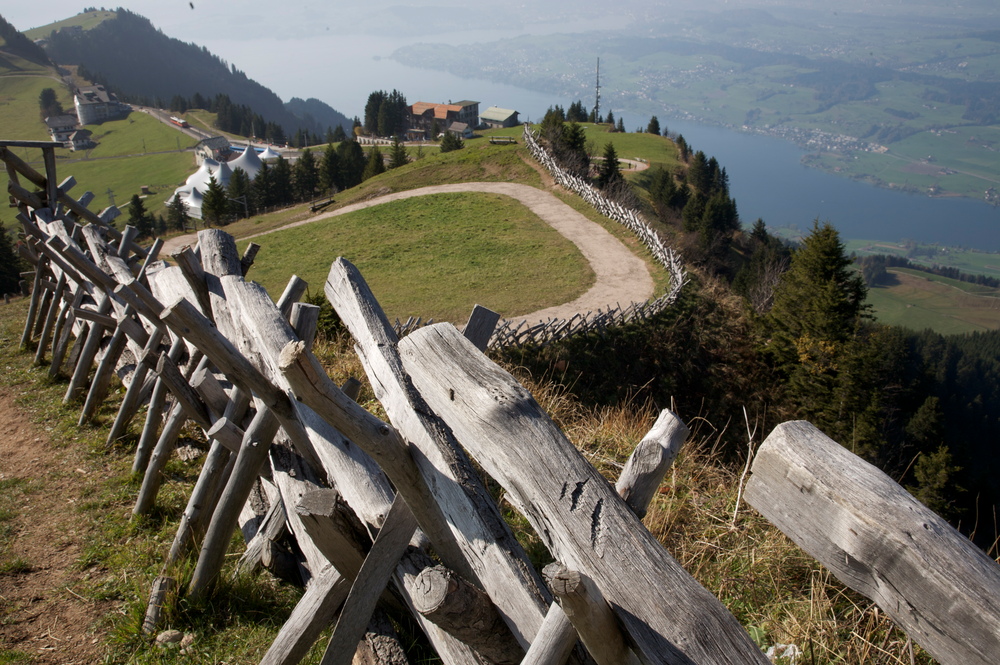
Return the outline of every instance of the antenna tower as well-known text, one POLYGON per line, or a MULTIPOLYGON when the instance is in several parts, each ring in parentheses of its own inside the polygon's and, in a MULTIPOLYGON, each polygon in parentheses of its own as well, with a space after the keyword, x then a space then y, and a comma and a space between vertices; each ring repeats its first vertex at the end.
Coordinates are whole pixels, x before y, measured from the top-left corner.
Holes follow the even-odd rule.
POLYGON ((596 81, 594 115, 595 121, 600 122, 600 88, 601 90, 600 81, 600 60, 598 56, 597 60, 596 81))

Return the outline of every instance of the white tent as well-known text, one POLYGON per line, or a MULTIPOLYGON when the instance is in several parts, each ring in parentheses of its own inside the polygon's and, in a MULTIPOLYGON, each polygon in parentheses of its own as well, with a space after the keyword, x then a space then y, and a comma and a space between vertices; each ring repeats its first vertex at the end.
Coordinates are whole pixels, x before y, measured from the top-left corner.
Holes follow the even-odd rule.
POLYGON ((268 145, 263 152, 259 154, 260 161, 267 162, 277 160, 281 155, 276 151, 269 145, 268 145))
POLYGON ((229 165, 232 169, 240 168, 249 176, 250 180, 254 179, 259 171, 262 164, 261 160, 253 146, 248 145, 242 154, 238 157, 230 162, 229 165))
POLYGON ((186 205, 190 216, 200 219, 202 218, 202 211, 203 195, 196 189, 194 189, 186 196, 182 194, 181 197, 182 202, 186 205))

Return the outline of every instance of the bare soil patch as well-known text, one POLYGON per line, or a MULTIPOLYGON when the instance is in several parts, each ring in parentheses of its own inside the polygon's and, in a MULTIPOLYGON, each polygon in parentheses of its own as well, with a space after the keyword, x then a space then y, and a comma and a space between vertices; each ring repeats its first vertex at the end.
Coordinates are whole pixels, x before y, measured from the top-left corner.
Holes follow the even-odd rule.
POLYGON ((98 571, 82 569, 78 563, 88 538, 95 536, 93 527, 79 509, 88 485, 99 481, 101 469, 87 460, 84 452, 70 446, 58 447, 43 427, 33 422, 27 412, 15 403, 17 388, 0 387, 0 411, 4 426, 0 434, 0 480, 19 489, 8 498, 17 515, 3 524, 13 533, 6 538, 9 546, 2 558, 4 563, 16 562, 0 570, 0 655, 31 658, 24 662, 65 665, 98 662, 104 650, 103 639, 94 629, 99 619, 114 608, 113 603, 92 601, 85 598, 85 582, 98 571))

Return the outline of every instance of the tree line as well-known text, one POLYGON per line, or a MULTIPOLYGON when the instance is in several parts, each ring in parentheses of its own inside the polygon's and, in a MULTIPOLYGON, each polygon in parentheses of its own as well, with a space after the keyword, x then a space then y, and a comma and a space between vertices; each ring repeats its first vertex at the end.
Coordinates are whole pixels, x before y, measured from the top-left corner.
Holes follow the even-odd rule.
POLYGON ((864 256, 858 262, 867 286, 873 286, 885 283, 888 278, 887 268, 900 267, 940 276, 968 283, 994 288, 1000 288, 1000 279, 980 274, 970 274, 953 267, 936 265, 930 266, 914 263, 906 257, 883 254, 864 256))

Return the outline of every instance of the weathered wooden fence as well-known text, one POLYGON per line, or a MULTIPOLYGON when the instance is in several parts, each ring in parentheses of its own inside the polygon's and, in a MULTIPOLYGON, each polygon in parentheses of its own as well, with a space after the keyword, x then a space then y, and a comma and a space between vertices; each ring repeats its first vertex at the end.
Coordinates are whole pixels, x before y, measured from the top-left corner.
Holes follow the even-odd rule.
POLYGON ((587 181, 564 170, 537 140, 529 125, 524 124, 523 139, 532 156, 553 176, 557 183, 575 193, 602 214, 628 228, 649 250, 653 256, 667 271, 671 279, 670 289, 657 298, 623 307, 619 304, 609 304, 607 309, 595 312, 579 313, 568 319, 550 319, 532 324, 525 321, 501 321, 490 343, 490 347, 518 347, 530 344, 545 345, 576 335, 603 330, 635 321, 648 319, 674 304, 687 280, 686 272, 680 255, 667 245, 638 211, 626 207, 610 199, 587 181))
MULTIPOLYGON (((489 342, 489 348, 520 347, 530 345, 544 346, 577 335, 604 331, 610 328, 648 319, 674 304, 688 278, 680 255, 666 244, 639 212, 628 208, 608 198, 586 181, 563 170, 537 140, 529 125, 525 124, 523 134, 524 142, 532 156, 549 172, 559 184, 580 196, 603 215, 623 225, 638 237, 670 275, 670 287, 667 292, 656 298, 623 306, 618 303, 609 303, 606 309, 577 313, 568 318, 551 318, 533 323, 525 320, 500 320, 489 342)), ((401 336, 434 322, 412 317, 405 322, 396 321, 394 327, 401 336)))
MULTIPOLYGON (((612 486, 587 462, 518 382, 484 355, 497 315, 477 308, 463 334, 449 324, 426 325, 400 340, 357 270, 342 258, 332 263, 324 291, 348 329, 388 421, 380 420, 355 402, 357 381, 335 386, 310 350, 319 308, 298 302, 306 285, 294 276, 276 303, 260 286, 244 279, 256 248, 240 258, 232 237, 216 229, 199 232, 197 246, 174 255, 175 266, 157 260, 158 242, 145 251, 131 241, 135 231, 115 232, 98 216, 65 203, 67 189, 53 188, 55 165, 42 177, 1 153, 8 166, 41 189, 36 192, 10 184, 36 275, 22 343, 40 349, 53 344, 52 369, 72 374, 67 400, 85 396, 81 421, 93 417, 114 371, 127 386, 108 443, 124 434, 142 404, 149 404, 134 463, 143 480, 133 512, 141 515, 154 507, 164 467, 185 421, 202 428, 210 447, 160 574, 153 584, 143 629, 154 631, 169 593, 204 596, 219 577, 232 533, 239 527, 248 543, 238 569, 268 568, 280 576, 305 583, 305 593, 261 662, 298 663, 324 628, 335 626, 322 662, 347 664, 358 652, 383 663, 403 649, 371 647, 395 639, 380 612, 409 612, 445 663, 560 663, 592 659, 599 663, 767 663, 760 649, 721 603, 687 574, 642 525, 641 517, 688 432, 680 419, 665 410, 612 486), (503 487, 558 562, 538 574, 513 536, 472 461, 503 487), (197 556, 194 572, 181 590, 172 565, 189 554, 197 556)), ((746 498, 848 583, 877 601, 942 663, 992 663, 1000 649, 1000 572, 997 565, 887 479, 805 423, 781 425, 760 448, 746 498)))

